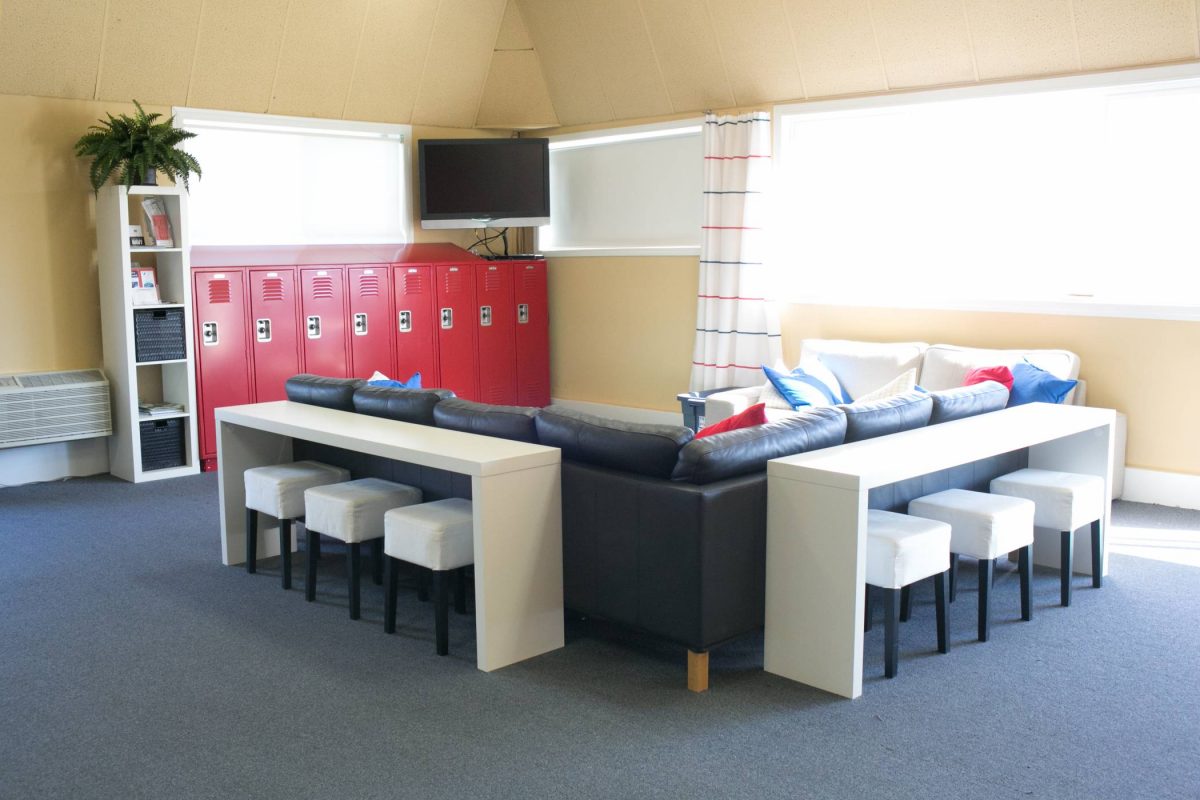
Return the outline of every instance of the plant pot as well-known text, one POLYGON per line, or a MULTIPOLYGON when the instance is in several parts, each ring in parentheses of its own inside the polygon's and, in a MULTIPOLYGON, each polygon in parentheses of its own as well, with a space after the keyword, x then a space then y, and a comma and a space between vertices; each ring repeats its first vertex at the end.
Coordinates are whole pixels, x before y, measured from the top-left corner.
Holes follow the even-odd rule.
POLYGON ((157 173, 155 169, 151 168, 146 170, 143 176, 142 175, 141 185, 152 186, 157 185, 157 173))

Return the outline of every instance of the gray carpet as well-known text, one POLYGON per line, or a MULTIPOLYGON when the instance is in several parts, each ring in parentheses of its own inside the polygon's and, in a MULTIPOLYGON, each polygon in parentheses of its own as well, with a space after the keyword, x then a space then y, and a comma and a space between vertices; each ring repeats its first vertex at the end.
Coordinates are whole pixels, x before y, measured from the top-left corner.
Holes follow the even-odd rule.
MULTIPOLYGON (((900 676, 882 679, 882 625, 868 635, 864 697, 847 702, 762 672, 762 637, 752 637, 712 654, 712 691, 699 697, 684 690, 684 651, 594 622, 572 622, 566 648, 489 675, 474 669, 473 619, 452 615, 449 658, 433 655, 431 606, 402 590, 397 636, 382 634, 382 591, 366 581, 362 621, 348 620, 340 555, 323 560, 319 603, 279 588, 277 560, 266 562, 256 577, 219 564, 216 478, 205 476, 137 486, 103 477, 0 490, 0 798, 589 798, 593 797, 832 798, 1195 798, 1200 796, 1200 639, 1196 568, 1114 555, 1111 577, 1099 592, 1079 576, 1072 608, 1059 609, 1057 573, 1036 573, 1034 621, 1021 624, 1015 571, 998 578, 992 642, 974 642, 975 576, 966 564, 952 613, 952 652, 936 655, 931 588, 917 591, 913 620, 902 627, 900 676)), ((1118 503, 1116 523, 1200 528, 1200 515, 1118 503)))

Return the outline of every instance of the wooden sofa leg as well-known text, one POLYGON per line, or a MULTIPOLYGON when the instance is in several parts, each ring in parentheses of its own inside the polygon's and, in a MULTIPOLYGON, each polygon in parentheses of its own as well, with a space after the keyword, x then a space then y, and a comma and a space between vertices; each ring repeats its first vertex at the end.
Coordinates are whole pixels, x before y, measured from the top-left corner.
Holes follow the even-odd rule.
POLYGON ((709 652, 696 652, 688 649, 688 672, 687 677, 688 689, 693 692, 701 693, 707 691, 709 687, 709 652))

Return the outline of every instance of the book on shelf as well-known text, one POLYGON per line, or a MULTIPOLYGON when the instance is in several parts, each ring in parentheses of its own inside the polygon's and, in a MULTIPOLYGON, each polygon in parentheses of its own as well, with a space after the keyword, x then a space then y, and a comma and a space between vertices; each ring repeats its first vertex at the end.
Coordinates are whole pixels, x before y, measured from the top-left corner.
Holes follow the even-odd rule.
POLYGON ((157 277, 156 268, 133 265, 131 269, 131 279, 132 299, 133 305, 152 305, 161 303, 157 277))
POLYGON ((178 403, 158 402, 139 401, 138 405, 140 416, 158 416, 182 413, 184 409, 183 405, 178 403))
POLYGON ((174 238, 170 219, 168 215, 165 202, 161 197, 147 197, 142 200, 142 205, 146 220, 146 227, 147 241, 151 246, 169 248, 174 247, 174 238))

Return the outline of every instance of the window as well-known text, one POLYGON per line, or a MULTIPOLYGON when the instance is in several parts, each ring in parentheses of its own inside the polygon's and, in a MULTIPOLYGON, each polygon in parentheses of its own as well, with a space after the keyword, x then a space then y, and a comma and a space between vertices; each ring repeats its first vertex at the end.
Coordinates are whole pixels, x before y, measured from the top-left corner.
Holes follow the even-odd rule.
POLYGON ((702 185, 703 153, 700 124, 690 122, 552 137, 550 144, 550 168, 551 224, 539 228, 539 249, 559 255, 674 254, 698 254, 702 219, 702 185))
POLYGON ((817 302, 1200 318, 1195 193, 1200 179, 1200 72, 1195 65, 900 96, 783 106, 777 109, 775 262, 788 299, 817 302))
POLYGON ((183 145, 197 157, 203 169, 203 179, 193 180, 190 195, 191 241, 198 245, 243 245, 406 242, 412 239, 406 143, 409 127, 190 109, 176 109, 177 124, 199 135, 183 145))

